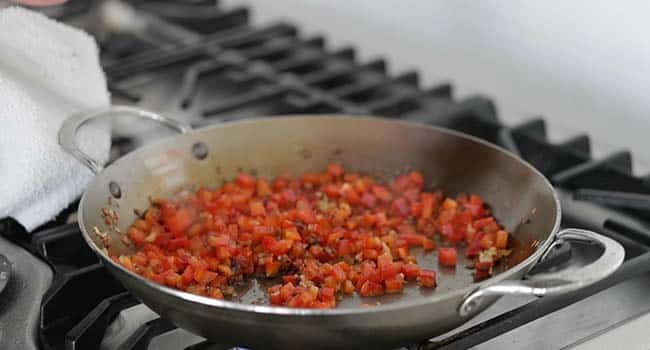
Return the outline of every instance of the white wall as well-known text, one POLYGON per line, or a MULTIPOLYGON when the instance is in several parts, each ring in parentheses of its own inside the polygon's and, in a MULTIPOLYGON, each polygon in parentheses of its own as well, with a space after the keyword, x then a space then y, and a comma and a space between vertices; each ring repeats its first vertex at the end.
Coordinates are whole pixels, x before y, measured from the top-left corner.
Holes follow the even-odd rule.
POLYGON ((334 45, 352 44, 360 49, 361 58, 381 56, 388 57, 395 71, 416 68, 420 70, 425 84, 447 80, 453 82, 460 97, 476 91, 495 97, 503 121, 516 122, 538 114, 545 115, 550 125, 552 138, 559 139, 583 130, 592 135, 597 153, 631 147, 637 162, 637 170, 645 171, 650 166, 650 115, 650 98, 645 97, 650 88, 650 1, 522 1, 332 0, 227 0, 228 5, 251 4, 255 20, 261 22, 283 18, 299 23, 307 33, 325 33, 334 45))

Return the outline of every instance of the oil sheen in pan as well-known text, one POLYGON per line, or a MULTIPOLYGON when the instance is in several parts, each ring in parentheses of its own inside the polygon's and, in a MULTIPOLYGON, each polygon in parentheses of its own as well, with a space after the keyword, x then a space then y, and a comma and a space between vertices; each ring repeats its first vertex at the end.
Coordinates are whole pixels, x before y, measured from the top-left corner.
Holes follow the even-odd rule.
MULTIPOLYGON (((437 250, 426 252, 421 248, 411 248, 421 268, 435 270, 437 274, 437 288, 420 288, 415 281, 408 281, 402 293, 386 294, 380 297, 362 297, 357 294, 343 296, 337 300, 337 308, 353 308, 373 306, 385 304, 399 303, 417 295, 427 296, 446 291, 450 291, 464 287, 474 282, 473 274, 474 270, 469 268, 473 265, 473 260, 465 256, 466 246, 457 246, 458 254, 458 261, 455 268, 440 266, 437 261, 438 257, 437 250)), ((269 305, 267 289, 275 284, 282 283, 281 278, 268 279, 264 278, 249 278, 235 285, 237 296, 231 300, 246 304, 269 305)), ((510 243, 511 255, 500 261, 494 268, 495 275, 517 264, 529 256, 534 250, 534 244, 525 244, 511 236, 510 243)), ((436 236, 436 247, 440 246, 441 240, 436 236)))

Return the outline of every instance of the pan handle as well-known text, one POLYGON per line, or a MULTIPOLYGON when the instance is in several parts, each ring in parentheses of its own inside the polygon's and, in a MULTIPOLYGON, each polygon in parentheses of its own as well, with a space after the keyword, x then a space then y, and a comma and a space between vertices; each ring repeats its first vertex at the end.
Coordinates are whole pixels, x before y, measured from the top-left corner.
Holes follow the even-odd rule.
POLYGON ((106 109, 96 111, 71 117, 64 121, 58 134, 58 142, 65 150, 79 160, 95 174, 99 173, 103 169, 103 165, 81 150, 76 141, 76 135, 79 129, 87 122, 92 119, 120 114, 124 114, 152 120, 162 124, 181 133, 186 133, 192 130, 191 126, 173 119, 169 118, 157 113, 129 106, 113 106, 106 109))
POLYGON ((464 317, 471 314, 480 308, 482 304, 488 297, 508 295, 517 295, 543 297, 549 295, 556 295, 570 292, 592 284, 610 275, 622 264, 625 256, 625 250, 619 243, 612 239, 590 231, 580 229, 568 228, 557 233, 555 240, 543 254, 539 261, 543 261, 554 247, 565 241, 572 241, 584 243, 597 244, 603 248, 603 252, 599 258, 591 263, 578 269, 566 270, 528 275, 522 280, 500 282, 496 284, 480 287, 468 294, 458 309, 459 315, 464 317))

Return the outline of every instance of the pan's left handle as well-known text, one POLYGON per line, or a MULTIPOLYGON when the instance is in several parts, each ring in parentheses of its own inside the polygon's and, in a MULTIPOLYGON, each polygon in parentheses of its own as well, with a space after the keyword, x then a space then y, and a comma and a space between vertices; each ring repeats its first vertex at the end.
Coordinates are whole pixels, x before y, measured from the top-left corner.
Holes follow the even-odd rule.
POLYGON ((80 161, 92 171, 96 174, 103 170, 103 165, 81 150, 78 145, 76 139, 76 135, 79 129, 88 121, 99 117, 108 117, 116 115, 130 115, 158 122, 180 133, 186 133, 192 130, 192 126, 173 119, 169 118, 157 113, 129 106, 113 106, 105 109, 71 117, 64 121, 58 135, 59 144, 68 152, 80 161))
POLYGON ((497 296, 514 295, 532 296, 541 297, 551 295, 557 295, 570 292, 592 284, 605 278, 615 271, 623 262, 625 255, 625 251, 621 244, 610 238, 590 231, 570 228, 561 231, 556 235, 556 239, 540 258, 541 262, 555 246, 565 241, 572 241, 600 245, 603 251, 600 257, 589 264, 577 269, 567 270, 561 270, 556 272, 532 274, 522 280, 501 282, 494 284, 480 287, 468 294, 458 309, 459 316, 467 316, 480 309, 486 298, 497 296))

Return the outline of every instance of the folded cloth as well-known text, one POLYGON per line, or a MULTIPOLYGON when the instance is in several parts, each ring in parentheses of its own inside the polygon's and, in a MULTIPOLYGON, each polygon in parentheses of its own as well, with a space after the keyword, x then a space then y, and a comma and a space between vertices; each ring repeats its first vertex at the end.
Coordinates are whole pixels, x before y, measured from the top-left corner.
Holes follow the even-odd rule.
MULTIPOLYGON (((82 164, 64 151, 58 143, 58 131, 63 121, 72 115, 109 106, 110 100, 105 77, 99 64, 98 49, 94 39, 85 32, 52 20, 38 13, 22 8, 12 7, 0 11, 0 218, 13 217, 29 231, 51 219, 78 197, 93 176, 82 164)), ((110 132, 106 123, 102 127, 92 124, 81 129, 77 142, 81 149, 102 163, 107 160, 110 143, 110 132)))

